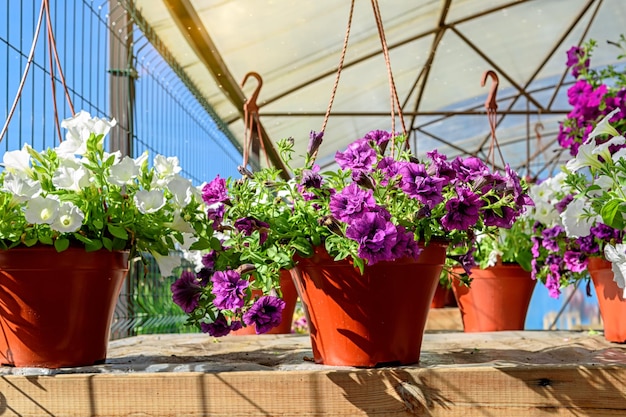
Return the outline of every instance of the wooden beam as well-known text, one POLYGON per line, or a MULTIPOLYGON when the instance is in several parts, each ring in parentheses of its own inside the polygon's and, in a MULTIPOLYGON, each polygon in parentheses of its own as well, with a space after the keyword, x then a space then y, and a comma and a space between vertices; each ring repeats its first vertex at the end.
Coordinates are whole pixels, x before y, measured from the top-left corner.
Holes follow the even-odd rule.
MULTIPOLYGON (((244 104, 246 100, 244 94, 219 53, 217 47, 211 38, 207 29, 192 4, 190 0, 163 0, 172 18, 200 60, 212 75, 216 82, 222 89, 225 95, 237 109, 242 119, 244 115, 244 104)), ((284 178, 288 179, 290 175, 286 167, 279 156, 263 126, 261 124, 261 139, 268 157, 272 164, 281 170, 284 178)))

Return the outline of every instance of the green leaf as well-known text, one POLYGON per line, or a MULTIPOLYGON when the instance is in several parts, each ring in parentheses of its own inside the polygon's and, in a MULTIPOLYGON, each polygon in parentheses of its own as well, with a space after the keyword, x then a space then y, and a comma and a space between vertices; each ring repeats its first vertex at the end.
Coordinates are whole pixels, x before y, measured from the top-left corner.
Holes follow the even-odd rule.
POLYGON ((67 249, 68 249, 70 243, 68 238, 59 238, 55 240, 54 245, 54 246, 57 251, 57 252, 61 252, 67 249))
POLYGON ((309 257, 313 255, 313 249, 311 245, 307 239, 303 237, 299 237, 294 239, 291 243, 291 245, 301 256, 305 257, 309 257))
POLYGON ((102 241, 98 240, 93 240, 86 244, 85 248, 87 252, 96 251, 102 249, 103 246, 102 241))
POLYGON ((52 245, 53 243, 53 242, 50 236, 40 236, 38 240, 40 242, 43 244, 48 245, 52 245))
POLYGON ((128 238, 128 234, 124 228, 120 226, 114 225, 110 223, 107 226, 109 233, 115 237, 125 240, 129 239, 128 238))
POLYGON ((604 223, 607 225, 616 229, 623 229, 624 225, 624 221, 622 213, 620 209, 621 201, 616 199, 614 199, 607 202, 602 208, 600 213, 604 223))
POLYGON ((103 237, 102 241, 103 245, 106 249, 110 251, 113 250, 113 241, 110 239, 106 237, 103 237))

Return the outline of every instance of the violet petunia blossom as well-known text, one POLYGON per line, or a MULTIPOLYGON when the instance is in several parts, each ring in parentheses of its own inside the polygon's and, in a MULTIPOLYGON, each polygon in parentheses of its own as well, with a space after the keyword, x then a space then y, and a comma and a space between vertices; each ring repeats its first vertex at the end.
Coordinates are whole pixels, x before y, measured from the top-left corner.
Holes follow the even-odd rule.
POLYGON ((566 268, 573 272, 582 272, 586 270, 588 264, 588 260, 587 256, 583 253, 578 251, 566 250, 563 258, 566 268))
POLYGON ((389 141, 391 140, 392 136, 391 132, 380 130, 373 130, 366 134, 363 139, 374 144, 379 148, 381 153, 384 153, 389 141))
POLYGON ((400 167, 403 166, 401 162, 397 161, 392 157, 385 157, 380 160, 376 166, 376 169, 383 173, 384 177, 381 181, 381 186, 386 186, 398 175, 400 167))
POLYGON ((445 178, 449 181, 456 180, 457 174, 451 163, 447 160, 447 156, 438 152, 439 151, 435 149, 435 150, 427 152, 427 156, 431 159, 432 163, 431 167, 434 168, 434 174, 439 177, 445 178))
POLYGON ((490 171, 488 167, 480 158, 472 157, 463 158, 459 156, 454 159, 451 164, 453 168, 457 173, 457 178, 464 182, 469 182, 481 179, 490 175, 490 171))
POLYGON ((560 289, 560 282, 559 280, 560 276, 558 270, 558 266, 554 265, 550 265, 550 271, 547 275, 545 285, 548 290, 550 297, 557 299, 559 298, 561 292, 560 289))
POLYGON ((578 238, 576 240, 579 246, 581 252, 588 254, 595 254, 600 252, 600 246, 596 241, 593 235, 593 230, 591 235, 578 238))
POLYGON ((519 213, 514 209, 510 207, 504 206, 500 208, 499 213, 494 210, 490 209, 484 211, 484 224, 487 226, 493 226, 500 227, 508 229, 511 228, 517 217, 519 213))
POLYGON ((316 153, 322 143, 323 139, 324 132, 320 132, 318 133, 314 131, 311 131, 307 148, 307 156, 308 154, 310 158, 311 157, 316 153))
POLYGON ((480 209, 484 204, 480 197, 467 188, 457 188, 457 197, 449 199, 446 203, 446 213, 442 218, 441 222, 443 226, 447 231, 458 230, 467 230, 476 224, 480 217, 480 209))
POLYGON ((263 334, 280 324, 282 320, 282 312, 286 304, 283 300, 277 297, 268 295, 260 297, 246 312, 243 317, 244 323, 249 326, 255 325, 255 330, 257 334, 263 334))
POLYGON ((331 196, 329 206, 332 215, 337 219, 345 222, 349 222, 367 212, 376 205, 372 191, 362 189, 357 185, 352 183, 339 192, 331 196))
POLYGON ((443 201, 442 188, 447 183, 446 179, 428 175, 423 164, 409 163, 402 166, 398 172, 401 176, 400 185, 401 189, 409 196, 416 199, 431 209, 443 201))
POLYGON ((219 173, 212 181, 205 185, 202 189, 202 198, 204 202, 208 205, 210 205, 228 200, 228 196, 226 187, 226 183, 225 179, 219 177, 219 173))
POLYGON ((216 297, 214 300, 214 304, 218 309, 227 310, 234 310, 243 307, 245 302, 244 298, 246 290, 249 285, 249 281, 242 279, 240 274, 233 270, 228 270, 224 271, 216 271, 211 278, 213 285, 212 292, 216 297))
POLYGON ((557 225, 551 228, 547 228, 542 231, 542 235, 543 239, 542 243, 543 247, 553 252, 559 252, 560 250, 559 243, 562 239, 562 235, 565 231, 563 227, 559 225, 557 225))
POLYGON ((215 250, 211 250, 202 255, 201 262, 204 267, 208 269, 214 269, 215 265, 215 262, 217 258, 217 253, 215 250))
POLYGON ((209 323, 201 322, 200 325, 202 332, 207 333, 214 337, 220 337, 225 336, 231 332, 238 330, 242 328, 241 322, 237 320, 233 321, 229 324, 227 319, 221 312, 213 323, 209 323))
POLYGON ((254 231, 259 230, 259 243, 262 245, 266 240, 268 236, 268 230, 270 226, 268 223, 264 222, 252 217, 243 217, 245 218, 240 218, 235 221, 234 224, 235 229, 242 233, 246 236, 251 236, 254 231))
POLYGON ((319 173, 320 169, 320 165, 314 165, 311 170, 307 169, 302 171, 302 177, 299 186, 305 189, 309 188, 313 188, 320 189, 323 181, 322 177, 319 173))
POLYGON ((354 174, 363 171, 369 172, 377 161, 376 151, 371 147, 367 141, 363 139, 360 139, 350 144, 344 152, 336 152, 335 159, 338 165, 343 169, 351 169, 354 174))
POLYGON ((225 211, 225 204, 218 204, 218 205, 207 208, 207 219, 211 221, 211 225, 213 230, 218 230, 222 223, 224 217, 225 211))
POLYGON ((409 258, 418 259, 422 251, 412 232, 408 231, 402 225, 396 226, 396 243, 391 250, 393 259, 409 258))
POLYGON ((185 270, 181 274, 181 275, 171 286, 172 298, 175 303, 180 306, 185 313, 192 313, 198 305, 202 289, 200 282, 193 272, 185 270))
POLYGON ((364 214, 350 223, 346 231, 346 237, 354 240, 359 243, 358 256, 368 261, 368 265, 372 265, 380 261, 393 260, 392 248, 396 245, 397 235, 396 226, 385 218, 385 216, 378 212, 369 212, 364 214))

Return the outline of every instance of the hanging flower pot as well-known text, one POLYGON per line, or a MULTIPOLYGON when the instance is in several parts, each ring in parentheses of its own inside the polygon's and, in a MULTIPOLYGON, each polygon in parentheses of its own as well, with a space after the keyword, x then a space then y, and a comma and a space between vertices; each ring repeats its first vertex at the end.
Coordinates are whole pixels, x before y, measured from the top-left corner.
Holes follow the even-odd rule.
POLYGON ((626 303, 623 297, 623 290, 619 288, 613 279, 613 274, 610 262, 602 258, 593 257, 589 259, 588 270, 591 276, 598 299, 599 307, 604 328, 604 335, 607 341, 622 343, 626 343, 626 303))
POLYGON ((470 274, 472 280, 470 287, 463 285, 457 277, 453 279, 453 289, 461 314, 465 332, 482 332, 512 330, 523 330, 529 304, 536 282, 531 278, 530 273, 526 271, 517 264, 499 264, 485 269, 473 268, 470 274))
MULTIPOLYGON (((282 311, 282 318, 281 322, 278 326, 274 327, 264 334, 287 334, 291 333, 291 326, 298 296, 289 270, 282 270, 280 277, 280 287, 282 294, 282 299, 285 303, 285 307, 282 311)), ((229 333, 233 335, 252 335, 257 334, 255 325, 254 324, 229 333)), ((254 290, 252 296, 260 297, 263 295, 261 290, 254 290)))
POLYGON ((384 261, 366 267, 362 276, 349 260, 334 261, 322 247, 315 247, 313 258, 299 259, 298 267, 292 274, 304 308, 309 328, 315 362, 323 364, 367 367, 409 364, 418 362, 424 329, 430 305, 446 256, 446 245, 432 241, 424 250, 417 261, 404 258, 394 262, 384 261))
POLYGON ((5 365, 12 365, 20 367, 42 367, 53 368, 90 365, 105 362, 111 321, 121 287, 128 270, 128 252, 101 250, 87 253, 83 248, 70 248, 62 252, 57 252, 54 247, 38 246, 29 248, 16 248, 0 252, 0 362, 5 365))

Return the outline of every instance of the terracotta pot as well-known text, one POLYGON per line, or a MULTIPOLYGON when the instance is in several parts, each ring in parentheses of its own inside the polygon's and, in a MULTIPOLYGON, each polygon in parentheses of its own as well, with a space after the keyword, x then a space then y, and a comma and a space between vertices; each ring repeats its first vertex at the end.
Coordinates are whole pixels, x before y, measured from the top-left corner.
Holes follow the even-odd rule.
POLYGON ((423 333, 430 306, 446 256, 446 245, 434 242, 424 249, 418 261, 412 260, 403 260, 392 262, 382 262, 366 267, 363 276, 348 260, 334 261, 322 247, 316 247, 313 257, 305 259, 299 258, 298 268, 291 272, 307 318, 315 363, 321 364, 366 367, 415 363, 419 361, 423 333))
POLYGON ((590 258, 588 268, 596 292, 606 340, 613 342, 622 343, 626 343, 626 303, 623 297, 623 290, 618 287, 614 280, 614 276, 611 267, 611 263, 601 258, 590 258))
POLYGON ((111 321, 123 281, 128 271, 128 252, 111 252, 104 250, 88 252, 81 248, 71 248, 59 254, 53 247, 16 248, 0 252, 0 363, 22 367, 40 367, 55 368, 88 365, 105 362, 111 321))
MULTIPOLYGON (((264 334, 289 334, 291 331, 293 316, 298 296, 292 279, 291 274, 287 269, 281 272, 280 279, 281 292, 286 305, 282 313, 281 323, 264 334)), ((256 334, 256 326, 251 325, 230 333, 232 335, 252 335, 256 334)), ((258 290, 254 290, 252 295, 262 296, 262 291, 258 290)))
POLYGON ((470 287, 461 284, 457 278, 453 279, 453 289, 461 314, 465 332, 482 332, 512 330, 523 330, 528 308, 536 282, 527 271, 516 264, 502 264, 484 269, 475 268, 471 270, 470 276, 472 280, 470 287))
POLYGON ((456 300, 453 293, 452 289, 445 285, 439 283, 436 288, 432 303, 431 304, 431 308, 435 308, 456 307, 456 300))

